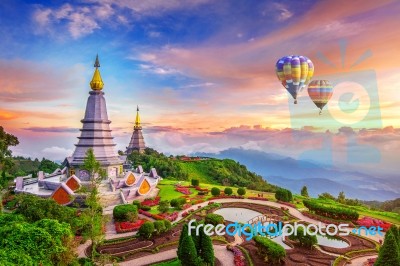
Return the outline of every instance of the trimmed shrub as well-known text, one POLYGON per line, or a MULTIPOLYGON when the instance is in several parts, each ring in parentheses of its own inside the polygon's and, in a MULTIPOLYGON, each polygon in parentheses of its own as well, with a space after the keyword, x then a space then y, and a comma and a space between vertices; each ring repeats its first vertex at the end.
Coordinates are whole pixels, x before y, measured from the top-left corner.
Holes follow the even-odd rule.
POLYGON ((283 247, 269 239, 270 238, 260 236, 256 236, 253 238, 256 243, 256 245, 258 249, 259 254, 263 256, 265 262, 268 262, 268 265, 281 264, 281 262, 284 258, 286 255, 285 249, 283 247))
POLYGON ((154 224, 153 222, 155 230, 157 234, 159 234, 166 231, 166 229, 165 225, 164 220, 157 220, 159 221, 155 221, 154 224))
POLYGON ((125 204, 123 205, 119 205, 113 208, 113 216, 116 221, 129 221, 134 222, 137 218, 138 211, 137 206, 129 204, 125 204))
POLYGON ((151 238, 151 237, 153 233, 155 228, 154 229, 154 224, 151 222, 146 222, 140 227, 138 232, 140 236, 147 239, 151 238))
POLYGON ((307 230, 306 232, 302 227, 298 227, 297 230, 297 234, 295 235, 293 234, 289 236, 289 239, 294 241, 298 241, 300 245, 309 249, 312 249, 313 245, 317 244, 318 243, 316 235, 311 235, 307 234, 307 230))
POLYGON ((197 179, 192 179, 191 182, 192 186, 199 186, 199 180, 197 179))
POLYGON ((231 195, 233 192, 232 188, 227 187, 227 188, 224 189, 224 194, 227 195, 231 195))
POLYGON ((220 194, 220 189, 216 187, 213 187, 211 190, 211 194, 214 196, 219 196, 220 194))
POLYGON ((243 196, 246 194, 246 190, 243 188, 238 188, 237 193, 238 195, 243 196))
POLYGON ((171 221, 167 220, 162 220, 164 224, 165 228, 165 231, 169 231, 172 227, 172 225, 171 221))
POLYGON ((309 210, 314 212, 315 214, 319 215, 338 220, 347 220, 354 221, 358 220, 359 216, 359 215, 356 211, 344 208, 335 207, 331 206, 326 206, 314 200, 303 200, 304 206, 308 208, 309 210))
POLYGON ((275 196, 275 198, 280 201, 287 202, 291 202, 293 199, 292 192, 286 189, 280 188, 276 191, 275 196))
POLYGON ((205 216, 205 224, 210 224, 215 225, 215 226, 219 224, 223 224, 224 223, 224 219, 223 216, 217 214, 211 213, 210 213, 205 216))

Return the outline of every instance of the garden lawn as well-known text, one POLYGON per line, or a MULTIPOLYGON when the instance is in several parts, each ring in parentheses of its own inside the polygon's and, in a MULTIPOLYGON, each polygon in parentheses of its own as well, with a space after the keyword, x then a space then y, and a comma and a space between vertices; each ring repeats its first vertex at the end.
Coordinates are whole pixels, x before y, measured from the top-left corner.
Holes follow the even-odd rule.
POLYGON ((202 162, 195 162, 197 161, 189 162, 185 162, 181 161, 182 162, 179 162, 180 166, 188 173, 189 179, 197 179, 202 183, 213 184, 217 184, 216 181, 211 178, 207 173, 208 169, 209 169, 208 165, 207 165, 202 162))
MULTIPOLYGON (((188 181, 184 181, 168 179, 162 179, 158 185, 160 191, 158 195, 161 197, 161 200, 166 199, 170 200, 174 198, 177 198, 183 195, 182 193, 175 191, 174 183, 175 184, 179 183, 183 186, 190 186, 192 182, 188 181)), ((266 198, 271 201, 276 201, 274 193, 264 192, 254 190, 250 190, 246 189, 246 193, 245 197, 257 197, 258 194, 263 194, 265 199, 266 198)), ((214 187, 218 188, 223 192, 226 186, 204 183, 200 182, 200 188, 207 188, 210 190, 214 187)), ((193 194, 190 195, 191 197, 197 195, 198 191, 193 188, 189 189, 193 194)), ((233 191, 233 195, 237 195, 237 187, 230 186, 233 191)), ((204 199, 208 199, 212 197, 211 193, 204 199)))

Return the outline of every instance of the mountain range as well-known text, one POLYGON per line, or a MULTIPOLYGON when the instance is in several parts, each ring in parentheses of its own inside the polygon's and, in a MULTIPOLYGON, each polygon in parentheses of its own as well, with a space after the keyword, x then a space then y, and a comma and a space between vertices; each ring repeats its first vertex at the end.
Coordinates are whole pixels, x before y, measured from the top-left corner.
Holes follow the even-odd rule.
POLYGON ((324 192, 328 192, 336 197, 341 190, 345 192, 346 197, 364 200, 377 200, 382 201, 396 198, 400 196, 400 183, 395 179, 383 176, 377 177, 365 173, 353 171, 347 171, 342 169, 321 164, 314 162, 298 160, 273 153, 269 153, 262 151, 239 148, 231 148, 217 153, 196 153, 195 156, 203 156, 217 158, 221 159, 226 158, 232 159, 246 165, 248 169, 259 174, 270 183, 290 189, 295 193, 300 193, 302 186, 306 185, 311 196, 315 197, 324 192))

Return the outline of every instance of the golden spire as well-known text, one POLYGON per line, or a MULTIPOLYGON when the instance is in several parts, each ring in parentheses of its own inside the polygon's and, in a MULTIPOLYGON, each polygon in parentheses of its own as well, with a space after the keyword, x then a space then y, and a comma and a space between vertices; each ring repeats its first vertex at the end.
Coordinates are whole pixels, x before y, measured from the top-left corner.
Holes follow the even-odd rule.
POLYGON ((104 85, 104 84, 101 77, 100 72, 98 69, 100 67, 99 58, 98 60, 98 55, 96 55, 96 59, 94 64, 95 70, 91 81, 90 84, 92 90, 102 90, 104 85))
POLYGON ((139 108, 137 105, 137 112, 135 121, 135 125, 134 128, 141 129, 139 110, 139 108))

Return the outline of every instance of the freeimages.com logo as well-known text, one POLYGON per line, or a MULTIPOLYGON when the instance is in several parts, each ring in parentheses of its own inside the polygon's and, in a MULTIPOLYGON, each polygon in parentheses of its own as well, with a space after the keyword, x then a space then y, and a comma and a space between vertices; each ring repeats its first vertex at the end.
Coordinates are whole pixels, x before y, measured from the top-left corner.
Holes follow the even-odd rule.
POLYGON ((326 235, 333 236, 337 235, 342 236, 347 236, 351 232, 355 234, 362 235, 363 232, 366 235, 376 235, 383 236, 382 228, 373 226, 368 228, 364 227, 357 228, 350 230, 349 224, 338 224, 340 225, 330 224, 323 226, 322 223, 305 225, 301 223, 287 224, 283 224, 282 222, 274 223, 264 223, 259 222, 254 224, 242 224, 237 222, 229 224, 226 226, 223 224, 219 224, 215 226, 211 224, 195 224, 197 220, 193 219, 188 223, 188 234, 190 235, 194 234, 198 236, 201 229, 207 236, 217 235, 222 236, 226 234, 230 236, 238 235, 239 237, 244 236, 247 241, 249 241, 254 237, 259 235, 271 237, 297 235, 301 227, 304 235, 326 235))

